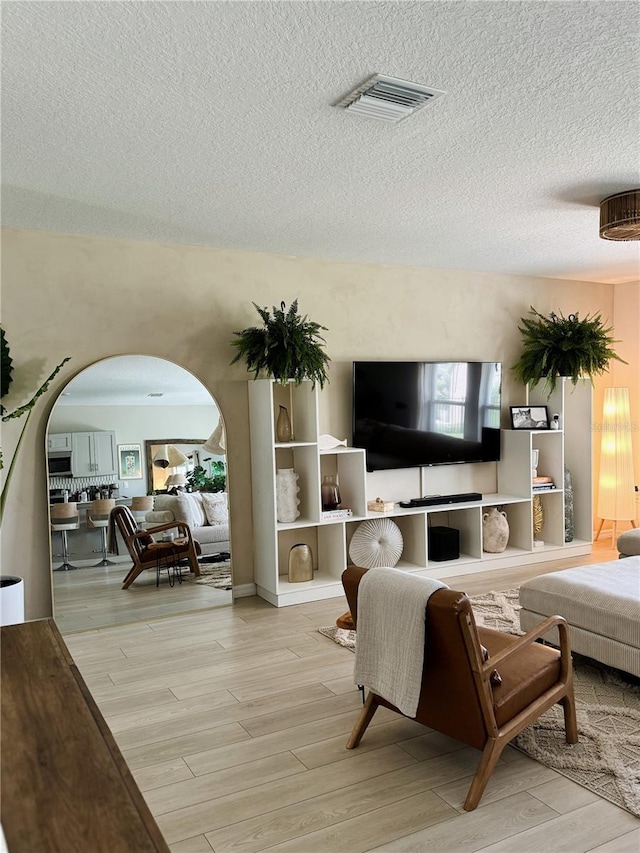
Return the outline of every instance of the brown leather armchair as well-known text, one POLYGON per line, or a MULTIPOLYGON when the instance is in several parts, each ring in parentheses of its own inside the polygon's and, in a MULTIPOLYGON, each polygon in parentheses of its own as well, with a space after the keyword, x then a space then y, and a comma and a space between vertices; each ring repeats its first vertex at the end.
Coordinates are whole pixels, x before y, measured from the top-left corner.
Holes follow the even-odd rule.
POLYGON ((133 565, 123 581, 123 589, 127 589, 141 572, 147 569, 157 569, 161 561, 174 560, 188 560, 190 571, 199 577, 200 573, 197 557, 200 552, 200 547, 192 538, 189 526, 182 522, 170 522, 152 527, 146 530, 140 531, 130 509, 125 506, 116 506, 111 513, 110 520, 118 529, 124 541, 133 562, 133 565), (170 530, 178 530, 179 537, 170 542, 155 542, 151 536, 170 530))
MULTIPOLYGON (((526 635, 517 637, 492 629, 476 626, 470 602, 465 593, 440 588, 430 596, 427 604, 425 650, 421 692, 415 720, 442 733, 482 750, 480 762, 464 803, 464 809, 470 811, 476 808, 503 749, 516 735, 555 703, 563 704, 566 741, 574 744, 578 741, 572 675, 572 663, 565 620, 559 616, 550 617, 526 635), (560 651, 534 642, 554 625, 558 626, 560 651), (491 684, 492 674, 496 669, 502 680, 499 684, 491 684), (488 650, 489 660, 483 660, 482 645, 488 650)), ((400 714, 399 709, 370 691, 347 743, 349 749, 356 748, 380 704, 400 714)), ((356 628, 358 584, 366 569, 351 566, 342 574, 342 582, 356 628)))

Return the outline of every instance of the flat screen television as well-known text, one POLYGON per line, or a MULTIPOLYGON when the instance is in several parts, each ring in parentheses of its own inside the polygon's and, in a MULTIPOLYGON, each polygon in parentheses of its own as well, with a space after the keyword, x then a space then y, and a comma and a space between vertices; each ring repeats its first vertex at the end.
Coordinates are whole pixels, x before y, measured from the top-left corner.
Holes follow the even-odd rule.
POLYGON ((500 426, 502 365, 498 362, 405 362, 359 361, 353 363, 353 446, 366 449, 367 471, 464 463, 493 462, 500 459, 500 426))

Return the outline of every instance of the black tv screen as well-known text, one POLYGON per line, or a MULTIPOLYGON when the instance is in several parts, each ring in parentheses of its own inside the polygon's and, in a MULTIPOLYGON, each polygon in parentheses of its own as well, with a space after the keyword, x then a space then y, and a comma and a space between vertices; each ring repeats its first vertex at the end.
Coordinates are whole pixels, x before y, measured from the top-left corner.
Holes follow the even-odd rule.
POLYGON ((360 361, 353 364, 353 446, 366 449, 367 471, 463 463, 498 461, 500 456, 501 362, 398 362, 360 361))

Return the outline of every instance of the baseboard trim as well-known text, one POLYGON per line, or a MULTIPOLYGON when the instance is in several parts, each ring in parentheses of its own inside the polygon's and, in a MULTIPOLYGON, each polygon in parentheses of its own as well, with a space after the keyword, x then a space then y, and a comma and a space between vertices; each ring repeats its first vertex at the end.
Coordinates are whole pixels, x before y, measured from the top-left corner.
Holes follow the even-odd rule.
POLYGON ((250 583, 252 584, 233 585, 233 598, 251 597, 257 595, 257 589, 255 583, 250 583))

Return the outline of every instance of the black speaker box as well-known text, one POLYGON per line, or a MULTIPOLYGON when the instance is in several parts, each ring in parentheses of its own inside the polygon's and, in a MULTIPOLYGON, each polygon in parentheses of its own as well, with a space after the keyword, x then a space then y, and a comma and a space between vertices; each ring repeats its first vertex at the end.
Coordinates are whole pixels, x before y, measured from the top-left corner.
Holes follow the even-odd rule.
POLYGON ((428 528, 428 556, 429 560, 438 561, 444 561, 457 559, 460 553, 459 544, 459 530, 450 527, 442 526, 433 526, 428 528))

